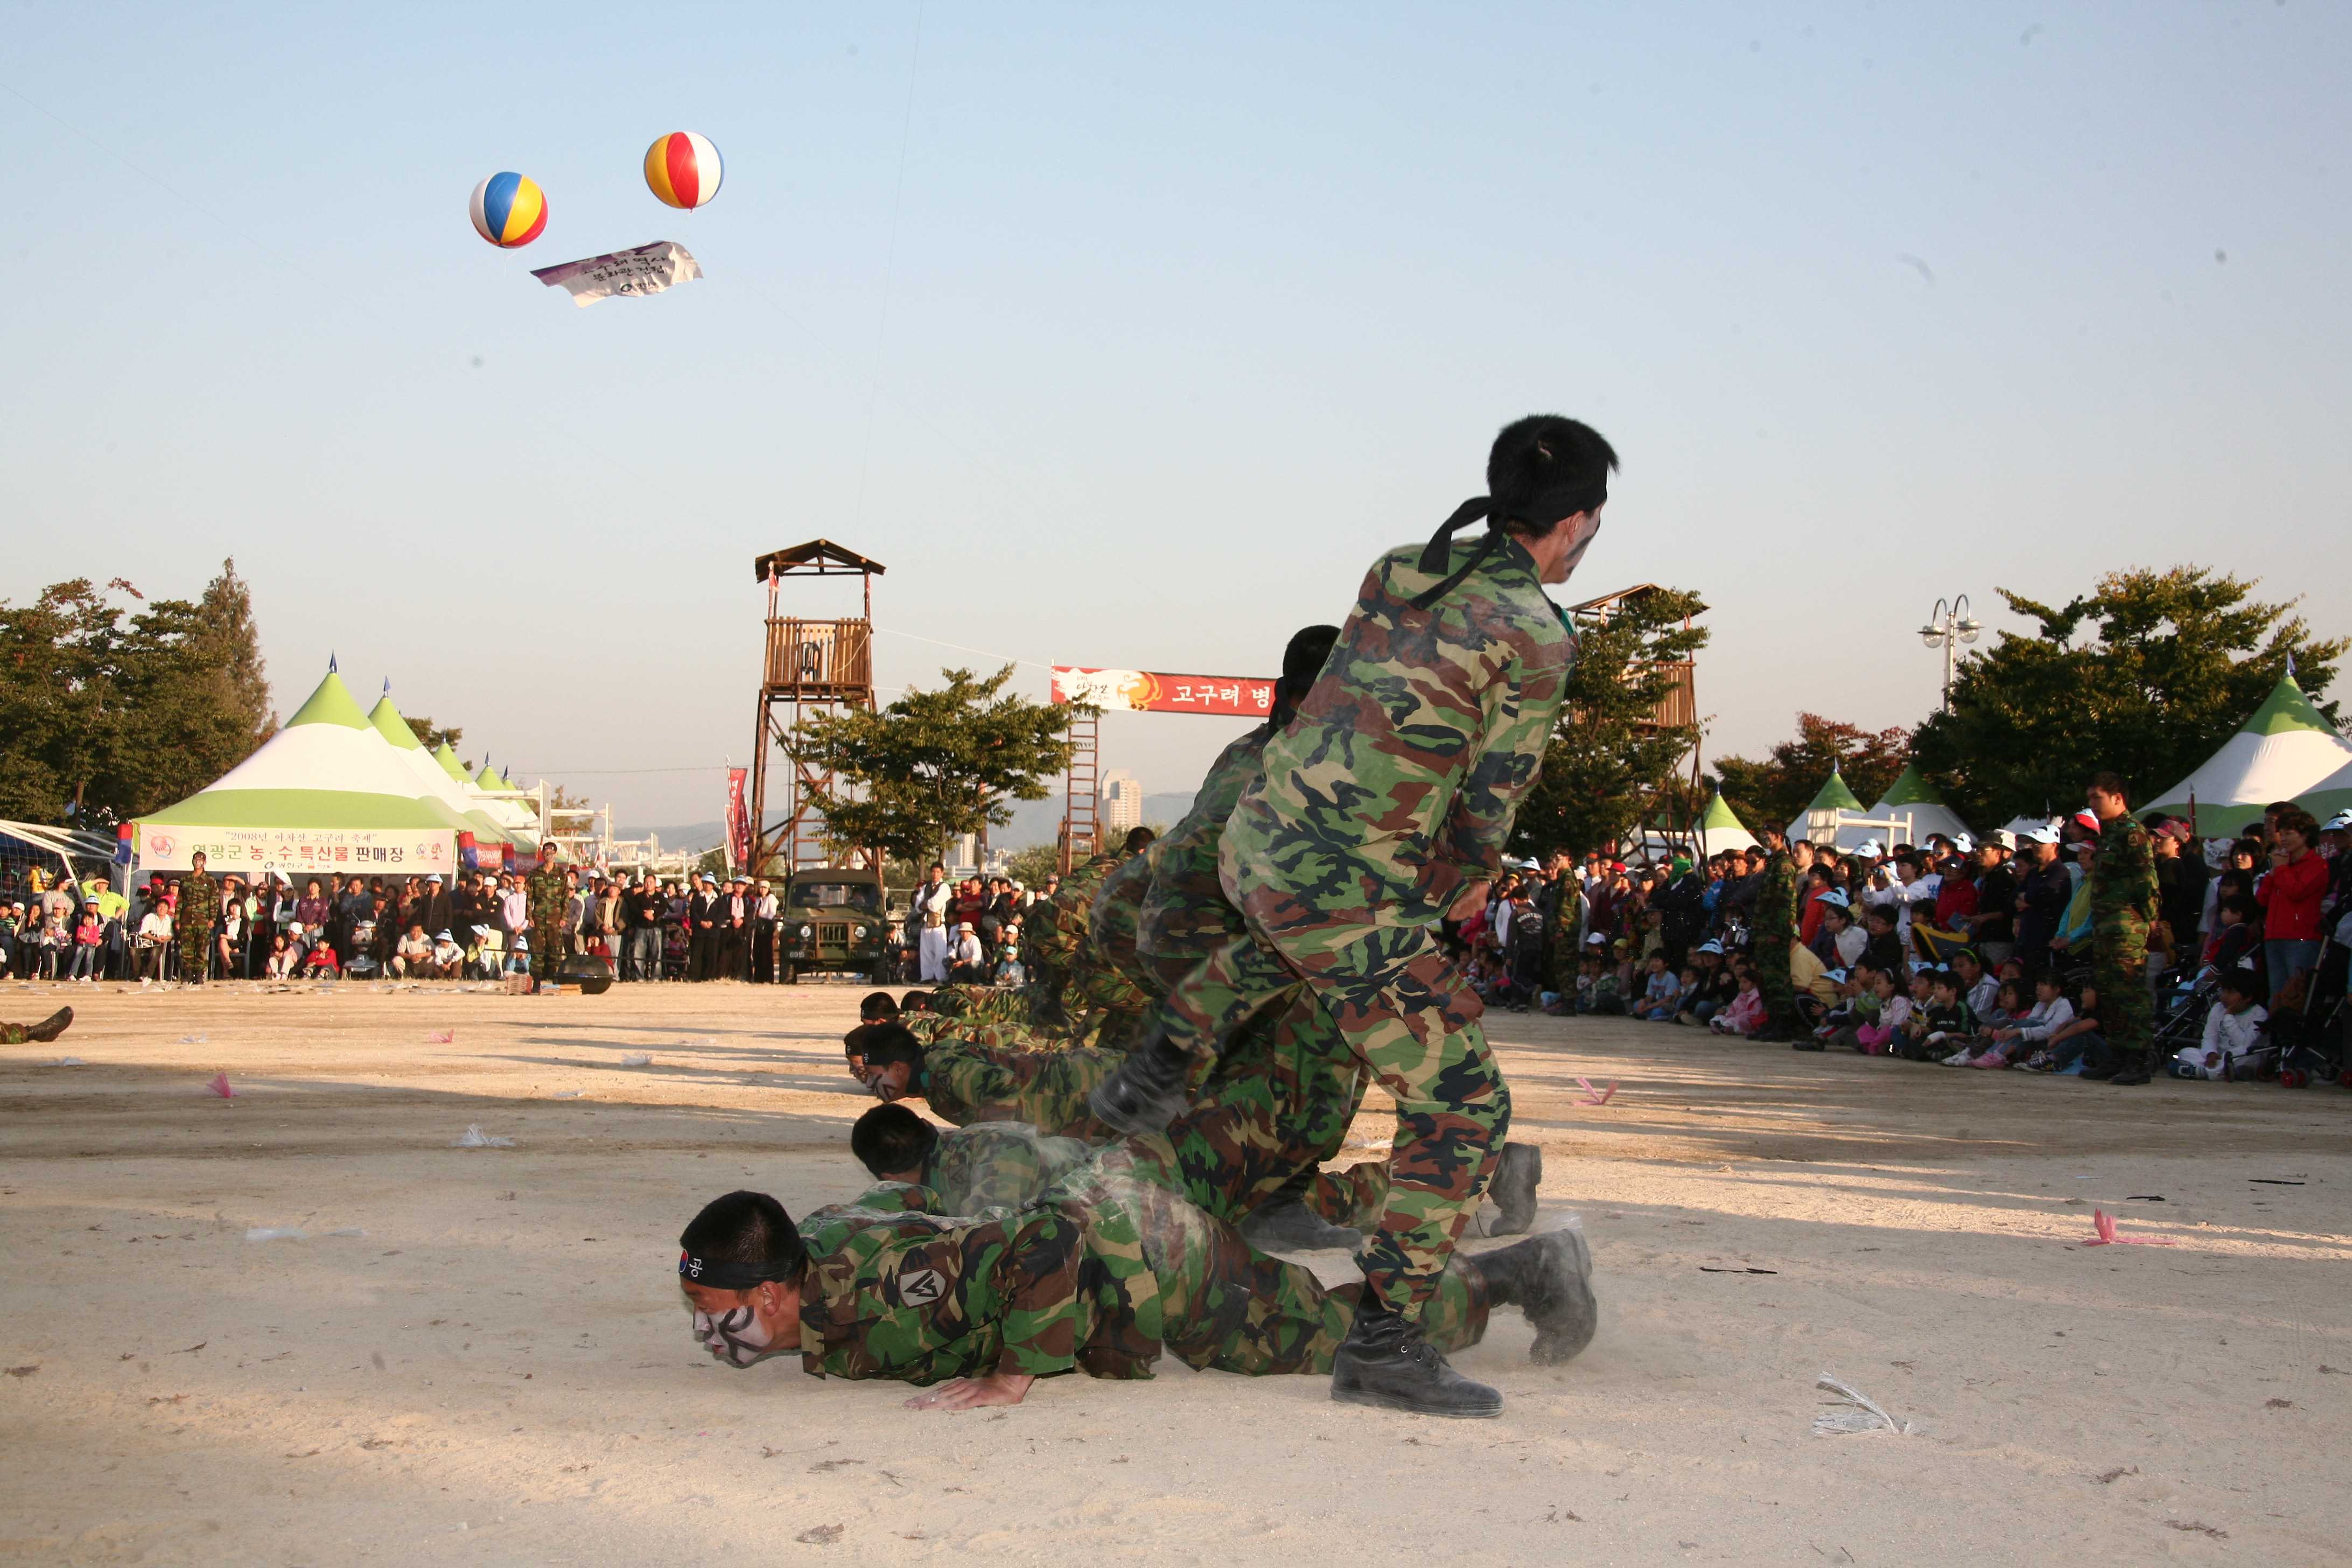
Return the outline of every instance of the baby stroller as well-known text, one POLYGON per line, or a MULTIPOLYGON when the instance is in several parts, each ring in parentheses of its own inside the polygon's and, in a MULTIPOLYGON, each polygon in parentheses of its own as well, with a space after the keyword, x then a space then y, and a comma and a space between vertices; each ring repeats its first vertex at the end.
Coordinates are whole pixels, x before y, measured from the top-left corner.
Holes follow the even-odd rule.
POLYGON ((2282 1087, 2299 1089, 2331 1080, 2352 1087, 2352 1072, 2345 1071, 2340 1057, 2342 994, 2335 995, 2331 1005, 2316 972, 2296 974, 2280 988, 2263 1032, 2275 1052, 2273 1073, 2282 1087))

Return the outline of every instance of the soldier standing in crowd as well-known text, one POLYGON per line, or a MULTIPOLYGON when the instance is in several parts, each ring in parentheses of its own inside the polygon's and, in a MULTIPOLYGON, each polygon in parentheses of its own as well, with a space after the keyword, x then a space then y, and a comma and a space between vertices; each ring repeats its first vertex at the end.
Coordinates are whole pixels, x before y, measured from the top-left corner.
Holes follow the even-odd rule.
POLYGON ((1221 854, 1222 884, 1249 926, 1178 984, 1150 1036, 1091 1099, 1098 1117, 1128 1134, 1164 1129, 1225 1046, 1260 1011, 1305 984, 1316 990, 1353 1053, 1398 1102, 1388 1206, 1360 1259, 1367 1279, 1349 1333, 1333 1359, 1333 1398, 1448 1416, 1499 1415, 1500 1394, 1453 1371, 1420 1321, 1498 1155, 1508 1120, 1509 1094, 1477 1021, 1483 1007, 1439 942, 1440 921, 1481 909, 1522 798, 1535 781, 1561 703, 1576 638, 1542 584, 1565 581, 1598 531, 1614 451, 1589 426, 1558 416, 1534 416, 1506 427, 1490 450, 1487 495, 1464 504, 1427 543, 1390 551, 1374 564, 1324 670, 1290 726, 1265 744, 1263 779, 1244 791, 1226 826, 1221 854), (1454 531, 1476 518, 1490 523, 1483 540, 1457 545, 1454 531))
POLYGON ((525 889, 530 932, 531 972, 534 978, 542 981, 552 980, 564 959, 563 938, 570 888, 556 848, 551 840, 541 846, 540 866, 530 874, 525 889))
MULTIPOLYGON (((2087 805, 2102 826, 2096 852, 2088 871, 2094 932, 2094 986, 2097 994, 2099 1024, 2113 1054, 2112 1083, 2139 1086, 2151 1081, 2154 1018, 2146 970, 2148 931, 2158 912, 2159 886, 2149 833, 2126 810, 2124 780, 2110 771, 2093 778, 2086 792, 2087 805)), ((2102 1069, 2093 1068, 2084 1077, 2103 1076, 2102 1069)))
POLYGON ((1797 862, 1782 831, 1768 826, 1759 837, 1768 854, 1753 910, 1749 958, 1766 1009, 1764 1022, 1754 1038, 1766 1043, 1791 1042, 1799 1037, 1790 966, 1790 949, 1797 931, 1797 862))
POLYGON ((219 915, 220 899, 218 886, 206 872, 206 856, 199 850, 191 857, 191 873, 180 882, 176 921, 181 980, 187 984, 203 984, 207 978, 212 949, 212 934, 219 915))

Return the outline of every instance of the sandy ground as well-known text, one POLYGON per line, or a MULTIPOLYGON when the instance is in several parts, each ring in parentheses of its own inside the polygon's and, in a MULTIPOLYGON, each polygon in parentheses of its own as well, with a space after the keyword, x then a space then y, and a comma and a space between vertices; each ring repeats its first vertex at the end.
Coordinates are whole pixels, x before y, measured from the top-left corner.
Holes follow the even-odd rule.
MULTIPOLYGON (((1570 1367, 1537 1369, 1516 1312, 1456 1363, 1509 1397, 1501 1420, 1450 1424, 1333 1405, 1320 1378, 1248 1380, 1174 1367, 1142 1384, 1054 1379, 1013 1411, 913 1414, 898 1385, 814 1381, 776 1362, 739 1373, 715 1366, 691 1342, 672 1273, 677 1229, 709 1194, 751 1184, 801 1209, 860 1188, 845 1135, 863 1101, 838 1067, 854 988, 629 987, 599 998, 370 992, 71 993, 80 1020, 60 1044, 1 1051, 0 1558, 31 1562, 678 1563, 690 1561, 1283 1563, 2339 1563, 2352 1558, 2342 1458, 2352 1423, 2352 1094, 2166 1082, 2141 1089, 1767 1049, 1624 1022, 1492 1018, 1517 1100, 1513 1135, 1545 1146, 1547 1219, 1579 1214, 1594 1243, 1601 1331, 1570 1367), (1811 1436, 1828 1370, 1915 1426, 1911 1435, 1811 1436), (2085 1247, 2095 1205, 2175 1246, 2085 1247), (1624 1085, 1606 1106, 1581 1105, 1577 1076, 1624 1085), (450 1148, 470 1122, 513 1148, 450 1148), (248 1242, 251 1226, 299 1226, 311 1239, 248 1242)), ((46 1016, 64 990, 6 986, 0 1016, 46 1016)), ((1368 1113, 1356 1133, 1384 1143, 1389 1118, 1368 1113)))

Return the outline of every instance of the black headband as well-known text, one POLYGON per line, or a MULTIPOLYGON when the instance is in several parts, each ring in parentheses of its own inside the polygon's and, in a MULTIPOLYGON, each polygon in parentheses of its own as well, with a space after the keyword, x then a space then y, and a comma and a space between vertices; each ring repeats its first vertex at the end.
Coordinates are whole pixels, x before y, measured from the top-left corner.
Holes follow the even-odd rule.
POLYGON ((1476 497, 1464 502, 1432 536, 1420 559, 1419 570, 1432 575, 1446 570, 1454 532, 1475 521, 1486 518, 1491 525, 1470 560, 1438 584, 1411 600, 1414 608, 1426 610, 1458 586, 1503 544, 1507 536, 1503 524, 1516 520, 1547 531, 1569 516, 1596 509, 1606 501, 1606 487, 1572 484, 1546 491, 1524 507, 1507 508, 1488 497, 1476 497))
POLYGON ((751 1289, 761 1284, 794 1279, 800 1271, 797 1264, 751 1263, 700 1258, 682 1250, 678 1265, 678 1275, 688 1282, 713 1289, 741 1291, 751 1289))

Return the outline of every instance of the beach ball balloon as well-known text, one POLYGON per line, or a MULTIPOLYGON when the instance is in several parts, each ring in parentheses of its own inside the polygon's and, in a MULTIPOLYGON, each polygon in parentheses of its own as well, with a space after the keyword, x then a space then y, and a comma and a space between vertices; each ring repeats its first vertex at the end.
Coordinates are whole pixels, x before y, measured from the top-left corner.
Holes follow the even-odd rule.
POLYGON ((483 238, 496 246, 509 248, 525 246, 539 237, 547 222, 547 204, 542 191, 531 179, 511 172, 501 172, 485 180, 474 190, 469 205, 472 223, 483 238))
POLYGON ((717 150, 706 138, 692 132, 676 132, 656 139, 647 150, 644 168, 646 183, 657 198, 674 208, 691 209, 708 203, 718 192, 721 180, 721 163, 717 150))

